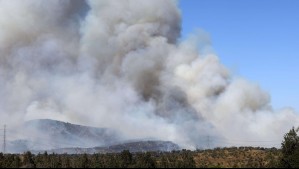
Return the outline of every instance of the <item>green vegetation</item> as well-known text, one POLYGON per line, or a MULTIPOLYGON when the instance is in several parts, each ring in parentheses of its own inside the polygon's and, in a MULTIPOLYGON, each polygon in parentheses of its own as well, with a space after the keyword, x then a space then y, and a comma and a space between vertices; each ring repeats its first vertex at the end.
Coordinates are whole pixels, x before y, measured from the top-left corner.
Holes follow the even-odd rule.
POLYGON ((191 151, 181 151, 169 153, 152 152, 140 153, 135 153, 133 154, 126 150, 122 152, 117 154, 96 154, 88 155, 90 154, 73 155, 61 154, 63 155, 53 154, 48 155, 47 151, 42 154, 34 155, 29 152, 20 155, 12 154, 5 154, 7 155, 0 154, 0 168, 21 168, 63 168, 159 168, 178 167, 191 168, 195 168, 195 163, 191 151))
POLYGON ((245 148, 227 148, 211 150, 190 151, 186 150, 169 152, 157 152, 135 153, 131 153, 127 150, 120 152, 122 153, 104 154, 82 154, 78 155, 58 154, 50 154, 46 153, 34 155, 29 152, 20 155, 12 154, 5 154, 7 155, 0 154, 0 168, 10 168, 14 167, 37 168, 184 168, 207 167, 219 168, 222 167, 277 167, 280 154, 280 150, 274 149, 261 149, 249 147, 245 148))
POLYGON ((299 137, 297 134, 299 127, 296 131, 293 127, 284 137, 284 140, 282 144, 282 152, 281 167, 286 168, 299 168, 299 137))

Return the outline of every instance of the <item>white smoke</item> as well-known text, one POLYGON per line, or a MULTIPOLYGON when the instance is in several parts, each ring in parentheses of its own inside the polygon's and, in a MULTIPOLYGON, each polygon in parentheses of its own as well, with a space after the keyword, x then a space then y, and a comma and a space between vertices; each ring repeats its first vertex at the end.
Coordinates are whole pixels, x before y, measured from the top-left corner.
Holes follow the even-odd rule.
MULTIPOLYGON (((235 139, 246 140, 274 140, 278 142, 266 142, 266 146, 278 145, 283 136, 291 127, 299 124, 299 117, 292 109, 285 109, 278 111, 273 111, 270 104, 270 96, 256 85, 239 78, 234 77, 220 62, 217 56, 212 52, 203 48, 197 49, 198 42, 205 42, 209 48, 209 41, 202 35, 192 37, 185 41, 177 42, 180 36, 181 20, 180 12, 177 6, 177 1, 167 0, 146 0, 142 1, 132 0, 121 1, 113 0, 96 0, 92 1, 72 0, 53 0, 49 1, 31 0, 14 1, 0 0, 0 112, 1 116, 0 123, 15 127, 19 126, 26 120, 46 118, 99 127, 112 128, 122 132, 125 139, 156 139, 173 141, 183 147, 192 149, 198 146, 206 146, 206 136, 214 137, 214 146, 226 146, 224 142, 217 142, 216 138, 228 142, 235 139)), ((247 145, 259 145, 261 142, 243 143, 247 145)))

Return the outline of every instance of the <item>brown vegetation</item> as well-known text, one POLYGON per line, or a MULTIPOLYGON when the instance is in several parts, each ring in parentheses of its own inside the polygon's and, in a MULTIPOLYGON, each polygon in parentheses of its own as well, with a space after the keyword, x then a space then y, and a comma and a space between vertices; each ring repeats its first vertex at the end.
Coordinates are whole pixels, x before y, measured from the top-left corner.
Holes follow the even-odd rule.
POLYGON ((194 156, 195 161, 197 167, 201 168, 202 167, 207 167, 228 168, 260 168, 277 167, 281 154, 280 150, 275 148, 269 149, 262 148, 242 147, 238 148, 234 147, 232 148, 217 148, 213 150, 207 150, 197 151, 194 156))

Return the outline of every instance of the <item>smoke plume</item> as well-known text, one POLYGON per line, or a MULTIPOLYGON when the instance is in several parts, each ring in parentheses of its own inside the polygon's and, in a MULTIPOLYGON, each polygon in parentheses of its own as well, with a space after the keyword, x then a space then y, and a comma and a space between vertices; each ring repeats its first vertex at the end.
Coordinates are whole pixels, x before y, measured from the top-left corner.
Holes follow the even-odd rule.
POLYGON ((206 147, 206 136, 212 137, 214 146, 225 146, 237 139, 249 142, 238 142, 247 145, 277 146, 285 133, 292 127, 299 124, 299 116, 291 109, 273 110, 270 103, 270 96, 257 85, 233 75, 222 65, 215 53, 202 49, 198 49, 198 43, 203 43, 209 47, 209 40, 201 35, 194 35, 184 41, 179 41, 181 28, 181 15, 176 1, 168 0, 146 0, 142 1, 132 0, 121 1, 117 0, 53 0, 49 1, 31 0, 14 1, 0 0, 0 104, 1 124, 5 123, 12 128, 19 128, 26 120, 39 119, 54 119, 89 126, 110 128, 122 132, 124 140, 133 139, 155 139, 172 141, 184 148, 206 147), (250 142, 252 140, 261 142, 250 142))

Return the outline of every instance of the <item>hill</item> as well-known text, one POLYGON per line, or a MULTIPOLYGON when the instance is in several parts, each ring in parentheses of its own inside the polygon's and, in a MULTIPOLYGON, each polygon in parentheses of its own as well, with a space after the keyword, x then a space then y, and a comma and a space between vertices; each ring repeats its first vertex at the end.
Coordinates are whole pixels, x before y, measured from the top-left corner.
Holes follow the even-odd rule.
MULTIPOLYGON (((155 151, 162 152, 169 152, 174 150, 178 150, 180 149, 178 145, 168 141, 136 141, 134 142, 130 142, 119 144, 104 147, 84 148, 64 148, 49 150, 47 150, 48 153, 52 153, 63 154, 67 153, 68 154, 81 154, 85 153, 90 154, 98 153, 102 154, 111 153, 119 153, 123 151, 124 150, 128 150, 131 152, 147 152, 151 151, 151 152, 155 151)), ((33 153, 38 153, 38 152, 42 153, 42 151, 38 151, 33 153)))
POLYGON ((141 140, 127 141, 121 138, 121 133, 111 129, 105 128, 99 128, 79 125, 58 121, 46 119, 42 119, 38 120, 34 120, 26 122, 21 133, 26 137, 23 139, 19 139, 8 142, 8 152, 15 153, 21 153, 27 151, 31 151, 35 153, 47 151, 53 153, 66 153, 70 154, 91 153, 117 153, 123 150, 129 150, 132 152, 157 151, 167 151, 178 150, 180 146, 168 141, 155 141, 141 140))

